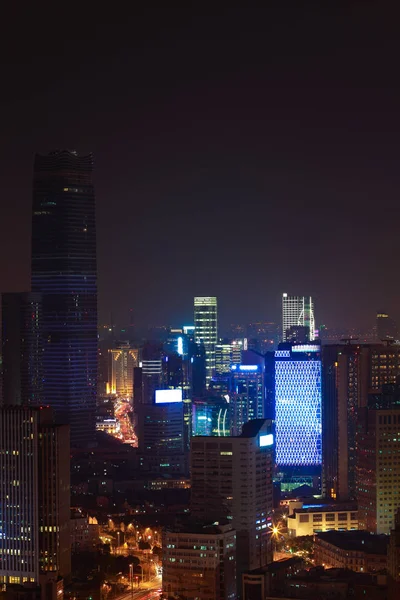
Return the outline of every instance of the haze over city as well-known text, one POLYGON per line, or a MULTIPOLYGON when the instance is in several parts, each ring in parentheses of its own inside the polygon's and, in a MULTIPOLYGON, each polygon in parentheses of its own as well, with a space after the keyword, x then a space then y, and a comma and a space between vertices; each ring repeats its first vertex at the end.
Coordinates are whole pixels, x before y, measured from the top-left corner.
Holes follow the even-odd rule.
POLYGON ((137 325, 156 323, 175 324, 192 318, 191 299, 195 294, 216 294, 219 298, 221 324, 279 319, 280 293, 310 293, 317 299, 317 321, 332 327, 371 327, 378 308, 400 317, 397 300, 400 290, 395 274, 397 261, 398 176, 399 96, 397 69, 398 39, 394 19, 370 3, 352 2, 342 6, 321 7, 311 3, 292 3, 278 7, 218 7, 213 15, 189 7, 143 7, 125 22, 109 5, 106 12, 83 5, 78 13, 26 6, 23 20, 12 5, 6 6, 4 19, 19 25, 16 34, 10 26, 3 32, 1 60, 3 77, 0 193, 3 201, 0 237, 2 256, 0 279, 2 290, 29 289, 29 253, 33 153, 65 148, 94 153, 98 236, 99 308, 100 322, 109 322, 111 311, 117 324, 124 325, 133 306, 137 325))

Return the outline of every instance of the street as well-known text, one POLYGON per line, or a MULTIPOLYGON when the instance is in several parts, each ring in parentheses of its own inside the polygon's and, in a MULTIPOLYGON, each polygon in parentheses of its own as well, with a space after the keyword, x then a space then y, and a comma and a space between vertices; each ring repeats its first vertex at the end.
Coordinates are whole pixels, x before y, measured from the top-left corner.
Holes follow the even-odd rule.
POLYGON ((160 590, 160 584, 156 587, 152 587, 147 589, 143 589, 138 591, 133 590, 133 594, 131 591, 125 592, 121 595, 116 598, 116 600, 156 600, 160 594, 159 590, 160 590))

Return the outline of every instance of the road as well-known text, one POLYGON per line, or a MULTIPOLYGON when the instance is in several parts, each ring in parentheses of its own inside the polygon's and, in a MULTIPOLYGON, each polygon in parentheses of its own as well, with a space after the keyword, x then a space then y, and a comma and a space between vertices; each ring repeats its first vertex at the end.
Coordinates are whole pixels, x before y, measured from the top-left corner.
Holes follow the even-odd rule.
POLYGON ((123 594, 118 596, 116 600, 156 600, 160 595, 160 584, 158 584, 157 587, 154 587, 137 591, 133 590, 133 593, 129 592, 123 594))
POLYGON ((133 447, 137 447, 138 443, 137 437, 135 433, 131 422, 130 415, 132 409, 129 402, 121 399, 117 399, 114 404, 114 410, 115 418, 119 421, 122 440, 127 443, 133 446, 133 447))

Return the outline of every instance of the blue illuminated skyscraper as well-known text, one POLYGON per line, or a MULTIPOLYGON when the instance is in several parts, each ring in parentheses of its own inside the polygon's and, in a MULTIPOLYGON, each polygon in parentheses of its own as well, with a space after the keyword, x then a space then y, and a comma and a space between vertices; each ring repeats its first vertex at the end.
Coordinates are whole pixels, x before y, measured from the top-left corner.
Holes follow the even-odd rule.
POLYGON ((286 344, 281 344, 279 350, 275 352, 275 416, 276 438, 276 462, 280 470, 294 476, 309 475, 315 475, 319 476, 322 462, 322 444, 321 395, 321 368, 320 347, 314 344, 293 346, 286 344))
POLYGON ((93 155, 80 156, 76 153, 64 150, 51 153, 45 156, 36 155, 34 165, 32 234, 32 291, 42 293, 43 335, 44 342, 43 365, 43 401, 55 409, 57 421, 70 423, 71 428, 71 445, 79 446, 94 442, 97 381, 97 280, 96 257, 95 200, 92 177, 93 165, 93 155))

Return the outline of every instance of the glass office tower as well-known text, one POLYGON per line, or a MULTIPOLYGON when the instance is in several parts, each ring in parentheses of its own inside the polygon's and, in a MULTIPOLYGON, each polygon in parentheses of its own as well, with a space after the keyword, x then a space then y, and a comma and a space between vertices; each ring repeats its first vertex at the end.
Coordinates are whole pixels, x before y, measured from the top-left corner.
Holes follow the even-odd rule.
POLYGON ((282 340, 287 342, 287 333, 290 328, 299 326, 306 327, 308 330, 309 341, 313 341, 315 338, 315 322, 314 305, 311 295, 310 297, 298 296, 291 296, 286 293, 282 294, 282 340))
POLYGON ((97 293, 95 199, 92 177, 93 167, 93 155, 80 156, 75 152, 65 150, 53 152, 45 156, 36 155, 34 165, 32 233, 32 291, 42 293, 44 353, 43 358, 43 398, 45 403, 53 407, 58 422, 68 422, 71 427, 71 446, 82 446, 94 442, 97 377, 97 293))
POLYGON ((215 367, 215 347, 218 341, 217 316, 217 297, 194 297, 194 314, 195 336, 195 342, 199 344, 203 343, 205 348, 206 372, 206 378, 207 386, 212 377, 215 367))

